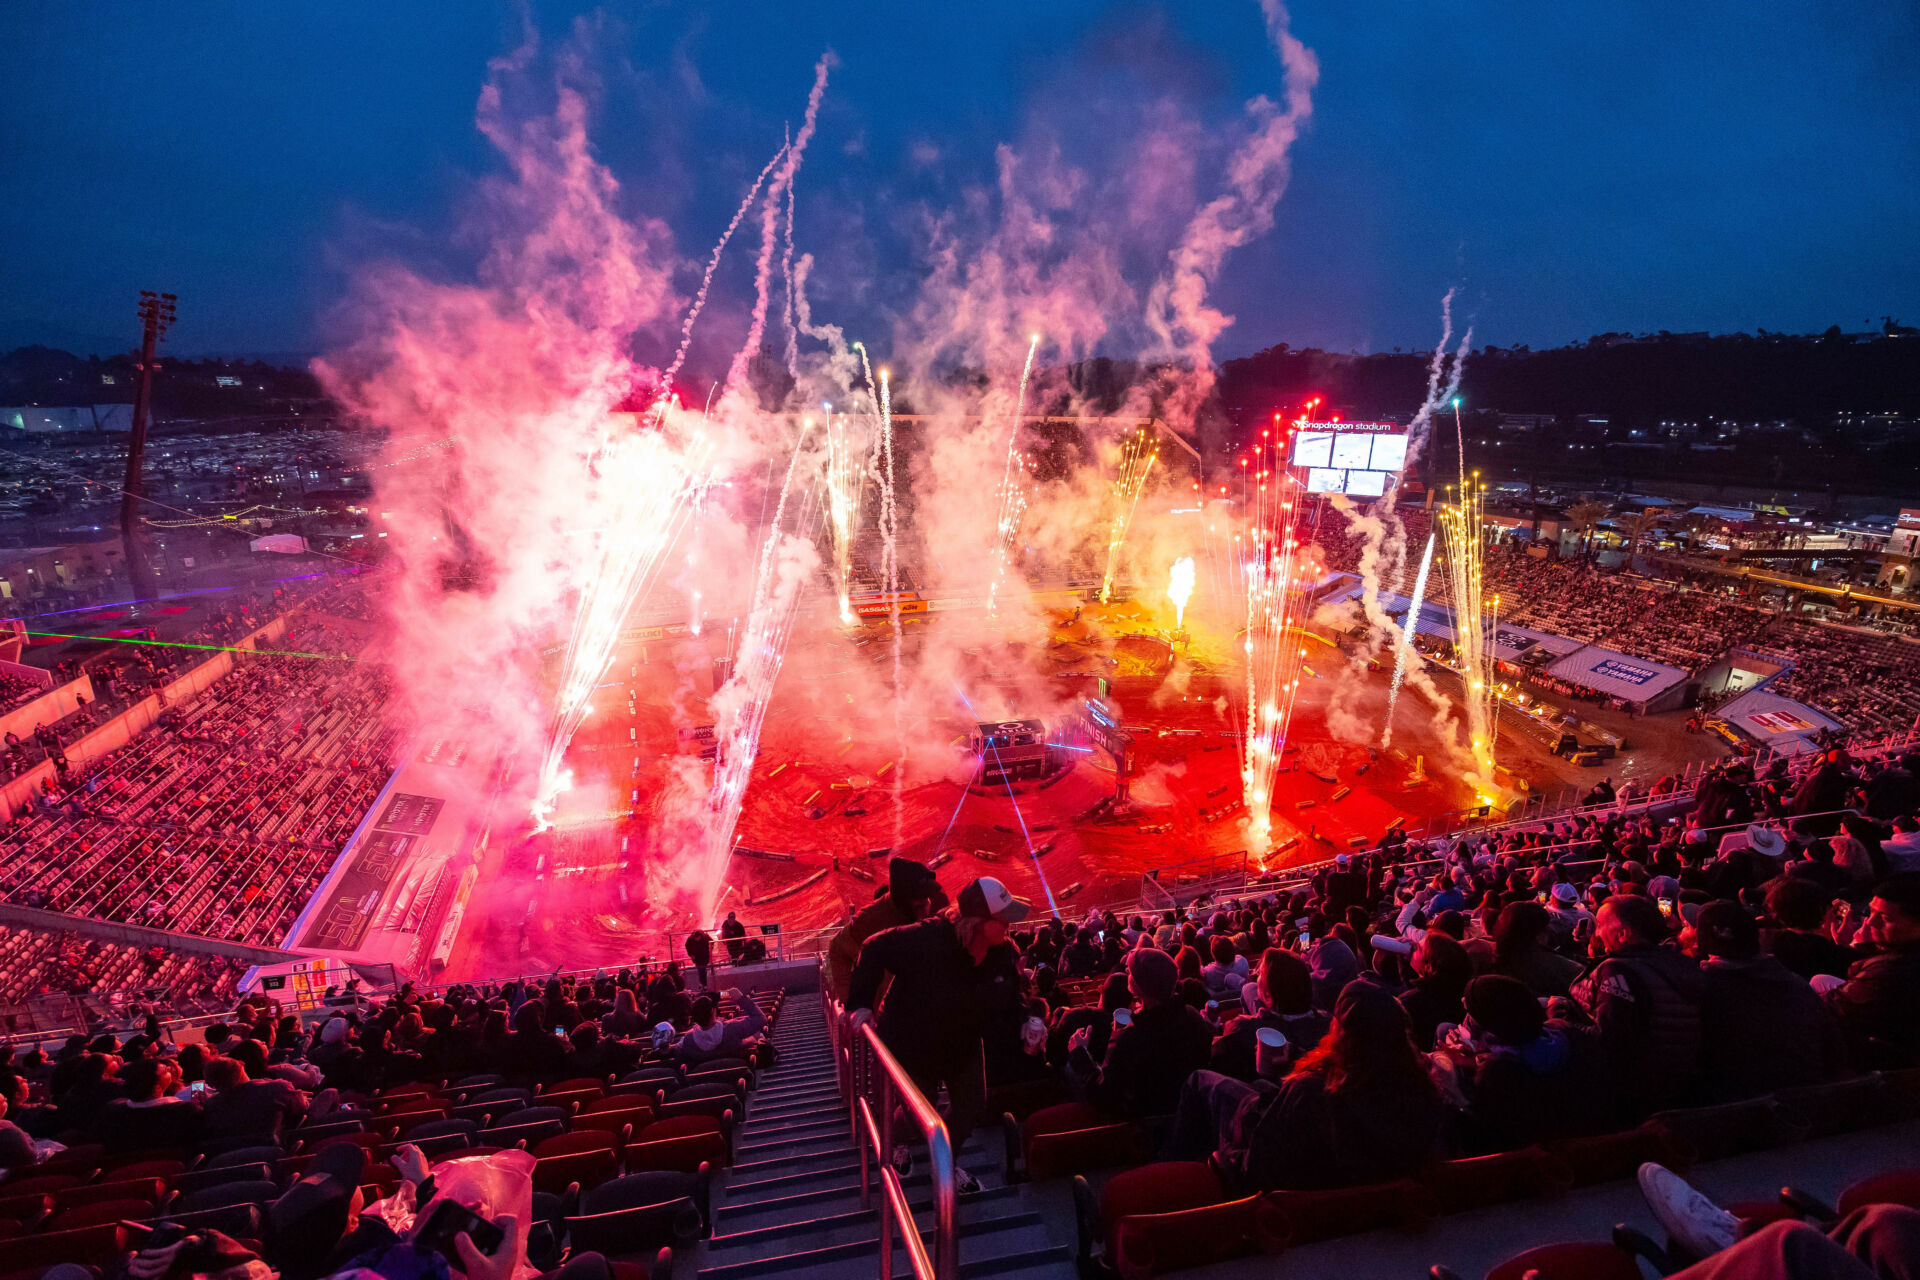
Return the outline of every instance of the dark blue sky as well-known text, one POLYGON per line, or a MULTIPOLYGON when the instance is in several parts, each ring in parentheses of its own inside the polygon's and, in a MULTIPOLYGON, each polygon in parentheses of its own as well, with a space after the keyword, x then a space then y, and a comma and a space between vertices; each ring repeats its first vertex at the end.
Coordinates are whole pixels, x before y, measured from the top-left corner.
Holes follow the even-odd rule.
MULTIPOLYGON (((1552 345, 1600 331, 1854 328, 1885 313, 1920 322, 1920 10, 1887 3, 1388 2, 1296 0, 1293 24, 1323 65, 1314 116, 1273 234, 1233 258, 1217 296, 1240 320, 1219 346, 1229 356, 1277 342, 1370 350, 1431 343, 1440 295, 1454 284, 1480 343, 1552 345)), ((176 352, 318 352, 332 339, 327 317, 355 264, 392 253, 462 269, 444 247, 478 176, 497 164, 471 123, 487 60, 514 41, 516 12, 475 2, 126 4, 70 0, 0 6, 0 39, 12 53, 0 105, 0 148, 9 196, 0 207, 0 349, 34 341, 98 352, 132 344, 138 288, 179 293, 176 352)), ((840 59, 800 185, 799 239, 819 256, 834 317, 854 321, 911 291, 913 211, 946 204, 991 174, 995 143, 1057 138, 1069 156, 1096 167, 1112 157, 1149 103, 1176 102, 1209 130, 1231 128, 1251 93, 1279 93, 1280 75, 1252 0, 1154 4, 972 0, 969 4, 729 3, 536 5, 539 27, 556 41, 582 12, 596 14, 597 144, 638 211, 666 218, 681 254, 700 258, 804 99, 814 58, 830 47, 840 59)))

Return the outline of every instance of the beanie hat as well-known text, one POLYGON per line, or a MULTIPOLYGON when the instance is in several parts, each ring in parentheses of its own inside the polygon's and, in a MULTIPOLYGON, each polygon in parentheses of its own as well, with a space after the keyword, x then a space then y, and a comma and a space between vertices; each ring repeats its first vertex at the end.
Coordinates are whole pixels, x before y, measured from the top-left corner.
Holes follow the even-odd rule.
POLYGON ((924 901, 930 897, 937 882, 936 876, 925 864, 905 858, 893 858, 888 865, 888 894, 896 900, 924 901))
POLYGON ((1171 999, 1178 984, 1178 971, 1175 961, 1163 951, 1155 949, 1136 949, 1127 955, 1127 975, 1130 989, 1138 998, 1163 1002, 1171 999))
POLYGON ((1503 1043, 1517 1045, 1531 1041, 1539 1035, 1546 1020, 1544 1011, 1531 991, 1519 980, 1505 975, 1489 974, 1473 979, 1466 988, 1465 1003, 1467 1012, 1477 1024, 1503 1043))
POLYGON ((1387 1045, 1410 1034, 1410 1021, 1399 1001, 1381 985, 1363 978, 1356 978, 1344 987, 1335 1003, 1333 1017, 1343 1036, 1378 1045, 1387 1045))

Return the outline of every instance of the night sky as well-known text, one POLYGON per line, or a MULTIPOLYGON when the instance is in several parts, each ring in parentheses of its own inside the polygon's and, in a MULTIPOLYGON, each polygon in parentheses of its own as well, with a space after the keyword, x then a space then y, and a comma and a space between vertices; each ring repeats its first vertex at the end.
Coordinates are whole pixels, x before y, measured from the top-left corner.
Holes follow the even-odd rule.
MULTIPOLYGON (((1217 348, 1224 357, 1278 343, 1378 350, 1432 343, 1441 293, 1454 285, 1478 343, 1553 345, 1605 330, 1858 329, 1886 314, 1920 323, 1920 9, 1887 3, 1401 3, 1295 0, 1294 30, 1319 56, 1323 77, 1274 232, 1232 259, 1217 298, 1239 321, 1217 348)), ((518 40, 517 10, 474 3, 61 3, 0 5, 0 38, 12 54, 0 105, 0 150, 9 196, 0 207, 0 349, 35 342, 100 353, 132 345, 139 288, 180 294, 180 353, 317 353, 341 338, 334 309, 355 266, 392 254, 454 276, 469 268, 472 188, 498 161, 472 124, 486 63, 518 40)), ((665 219, 681 256, 700 259, 803 102, 816 56, 830 48, 840 59, 799 185, 798 239, 820 259, 823 311, 856 327, 876 323, 914 288, 916 225, 992 178, 995 145, 1050 146, 1094 170, 1118 161, 1139 122, 1163 111, 1190 121, 1201 141, 1235 127, 1248 96, 1281 92, 1281 75, 1252 0, 1152 5, 980 0, 964 4, 728 3, 535 7, 545 47, 584 38, 596 90, 595 146, 623 184, 631 211, 665 219)), ((738 297, 744 267, 719 284, 738 297)))

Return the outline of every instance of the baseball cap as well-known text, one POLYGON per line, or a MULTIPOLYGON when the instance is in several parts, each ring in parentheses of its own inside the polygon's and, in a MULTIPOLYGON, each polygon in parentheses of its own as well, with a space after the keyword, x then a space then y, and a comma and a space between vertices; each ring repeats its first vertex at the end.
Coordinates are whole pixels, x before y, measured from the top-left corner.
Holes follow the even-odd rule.
POLYGON ((1560 882, 1553 886, 1552 895, 1556 901, 1569 905, 1577 903, 1579 896, 1578 888, 1569 882, 1560 882))
POLYGON ((1024 920, 1030 912, 1030 904, 1016 897, 998 879, 982 876, 972 881, 959 892, 957 903, 961 916, 981 919, 991 919, 1010 924, 1024 920))

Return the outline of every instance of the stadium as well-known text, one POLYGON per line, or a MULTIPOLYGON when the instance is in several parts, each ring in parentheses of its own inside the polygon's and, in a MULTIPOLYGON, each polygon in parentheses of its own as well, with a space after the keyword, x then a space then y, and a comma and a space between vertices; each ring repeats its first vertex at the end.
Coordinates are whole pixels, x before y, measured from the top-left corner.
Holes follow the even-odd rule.
MULTIPOLYGON (((1551 352, 1475 344, 1465 296, 1450 288, 1424 348, 1227 354, 1235 256, 1272 230, 1322 72, 1279 3, 1261 4, 1263 90, 1222 121, 1108 100, 1084 169, 1053 141, 994 148, 995 180, 952 199, 844 184, 796 198, 803 166, 861 166, 870 143, 829 94, 833 52, 764 157, 638 164, 599 116, 638 82, 610 20, 490 58, 471 124, 494 152, 456 232, 399 233, 369 206, 325 256, 347 266, 310 359, 160 360, 179 299, 142 292, 139 354, 100 360, 31 345, 1 358, 0 610, 0 1280, 416 1280, 888 1280, 1479 1276, 1502 1280, 1908 1276, 1920 1247, 1920 605, 1910 577, 1920 526, 1900 409, 1863 413, 1841 395, 1911 396, 1914 331, 1597 336, 1551 352), (1586 396, 1692 406, 1713 394, 1821 406, 1833 430, 1587 411, 1586 396), (913 229, 900 263, 854 242, 852 208, 913 229), (715 241, 705 203, 662 192, 725 178, 715 241)), ((674 117, 709 98, 680 51, 674 117)), ((942 148, 922 138, 901 170, 933 181, 942 148)))

